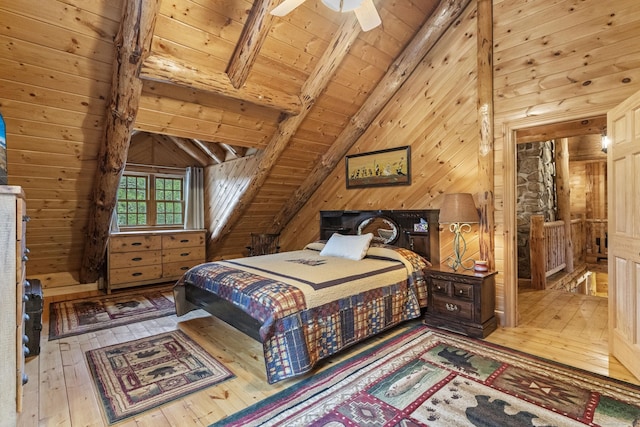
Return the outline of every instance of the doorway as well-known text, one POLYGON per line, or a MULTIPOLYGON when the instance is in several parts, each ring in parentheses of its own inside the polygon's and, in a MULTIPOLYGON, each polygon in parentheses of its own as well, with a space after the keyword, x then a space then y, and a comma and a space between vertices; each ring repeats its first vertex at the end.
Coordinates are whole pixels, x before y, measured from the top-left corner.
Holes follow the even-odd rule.
MULTIPOLYGON (((513 134, 514 177, 514 202, 512 223, 520 233, 517 238, 517 258, 514 270, 518 285, 514 292, 513 298, 517 311, 516 324, 531 322, 531 303, 539 305, 532 309, 538 312, 544 309, 546 299, 556 302, 564 296, 538 296, 526 295, 522 298, 522 293, 531 291, 530 271, 523 269, 523 252, 528 251, 528 220, 518 214, 518 207, 523 201, 521 187, 526 187, 530 191, 541 189, 533 210, 539 207, 547 222, 557 219, 557 205, 555 201, 555 188, 553 183, 555 178, 554 150, 556 142, 565 137, 569 150, 569 175, 566 179, 571 190, 571 210, 572 228, 582 232, 585 240, 575 242, 574 248, 584 251, 581 256, 578 252, 574 258, 576 265, 575 273, 570 275, 562 271, 549 276, 546 289, 552 289, 579 294, 606 296, 607 280, 606 245, 606 154, 602 151, 601 136, 606 127, 606 115, 588 119, 549 124, 519 129, 513 134), (538 162, 542 170, 524 171, 520 169, 525 162, 530 168, 538 162), (518 162, 519 155, 526 152, 530 159, 518 162), (527 175, 533 176, 536 183, 527 182, 527 175)), ((556 322, 567 321, 566 316, 554 314, 549 318, 556 322)), ((606 311, 606 303, 600 303, 599 312, 606 311)), ((545 319, 545 315, 539 315, 539 319, 545 319)), ((549 324, 546 319, 541 324, 549 324)))

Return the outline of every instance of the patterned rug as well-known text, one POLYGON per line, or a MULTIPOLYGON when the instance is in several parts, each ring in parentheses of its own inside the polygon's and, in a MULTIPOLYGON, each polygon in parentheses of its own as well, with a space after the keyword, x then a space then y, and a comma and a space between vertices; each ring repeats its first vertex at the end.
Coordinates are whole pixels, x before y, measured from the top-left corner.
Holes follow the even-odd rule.
POLYGON ((234 377, 230 371, 181 331, 173 331, 168 333, 88 351, 86 353, 87 361, 98 391, 109 423, 114 423, 160 405, 234 377))
POLYGON ((351 359, 219 422, 213 426, 480 426, 486 427, 507 426, 637 426, 640 420, 640 387, 565 366, 474 339, 419 327, 398 338, 390 341, 364 355, 351 359))
POLYGON ((148 291, 143 293, 102 297, 97 297, 59 302, 50 304, 49 329, 49 340, 61 338, 128 324, 165 316, 175 314, 174 302, 159 291, 148 291))

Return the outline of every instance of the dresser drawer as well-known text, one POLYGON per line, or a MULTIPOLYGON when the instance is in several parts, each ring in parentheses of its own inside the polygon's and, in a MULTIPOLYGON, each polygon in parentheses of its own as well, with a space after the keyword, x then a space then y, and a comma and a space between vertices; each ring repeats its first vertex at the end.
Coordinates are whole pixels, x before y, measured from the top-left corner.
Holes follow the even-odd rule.
POLYGON ((125 283, 130 283, 149 280, 158 279, 162 278, 162 266, 159 262, 158 264, 143 266, 127 268, 109 269, 109 281, 111 285, 115 285, 125 283))
POLYGON ((168 249, 190 247, 204 246, 204 232, 186 232, 182 233, 177 233, 169 235, 162 235, 162 249, 168 249))
POLYGON ((143 251, 137 252, 133 251, 129 252, 117 252, 110 254, 109 261, 109 269, 115 269, 131 267, 135 268, 141 266, 156 264, 160 264, 162 261, 162 254, 161 250, 151 250, 149 251, 143 251))
POLYGON ((205 247, 186 247, 183 248, 166 249, 162 251, 162 259, 163 263, 168 263, 184 261, 196 261, 203 262, 205 255, 205 247))
POLYGON ((435 312, 467 320, 473 320, 473 303, 450 298, 442 298, 434 296, 433 301, 433 308, 435 312))
POLYGON ((142 251, 153 250, 160 250, 162 246, 161 236, 155 235, 137 235, 119 236, 115 235, 110 237, 109 250, 111 253, 118 252, 142 251))
POLYGON ((163 278, 178 278, 182 276, 186 271, 195 266, 203 262, 194 260, 189 261, 184 261, 167 263, 163 264, 163 278))

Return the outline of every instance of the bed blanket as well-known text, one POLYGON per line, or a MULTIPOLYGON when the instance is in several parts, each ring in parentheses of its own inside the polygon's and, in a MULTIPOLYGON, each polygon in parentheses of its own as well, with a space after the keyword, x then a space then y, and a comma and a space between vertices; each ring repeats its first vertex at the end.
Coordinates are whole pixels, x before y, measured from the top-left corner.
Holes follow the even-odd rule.
POLYGON ((420 308, 426 306, 426 288, 423 271, 428 265, 425 260, 409 250, 381 245, 371 247, 365 259, 357 262, 333 257, 320 257, 319 252, 322 246, 312 244, 303 250, 272 255, 202 264, 189 270, 176 285, 176 308, 179 316, 191 309, 179 287, 188 283, 214 293, 245 311, 261 323, 260 336, 263 343, 268 382, 272 383, 309 371, 317 361, 369 336, 374 335, 398 323, 420 315, 420 308))

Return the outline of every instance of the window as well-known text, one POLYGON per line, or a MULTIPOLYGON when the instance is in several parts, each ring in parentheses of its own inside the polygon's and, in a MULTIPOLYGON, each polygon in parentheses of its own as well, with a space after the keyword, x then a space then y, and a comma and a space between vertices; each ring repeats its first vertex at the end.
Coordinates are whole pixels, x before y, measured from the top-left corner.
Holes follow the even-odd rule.
POLYGON ((125 172, 121 179, 118 190, 117 215, 119 227, 161 227, 182 226, 184 219, 184 176, 137 172, 125 172))

